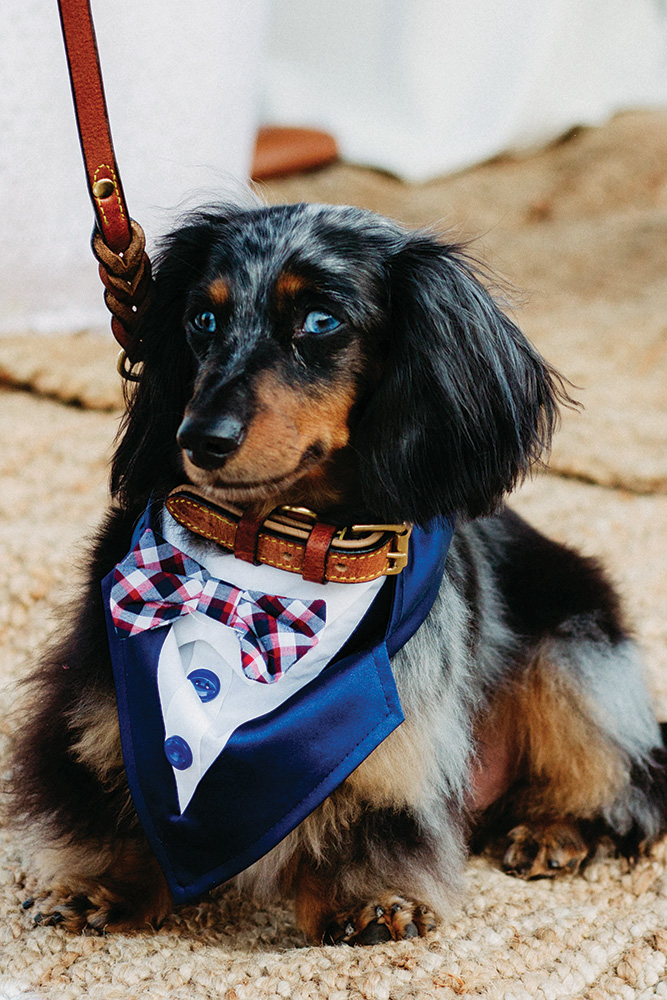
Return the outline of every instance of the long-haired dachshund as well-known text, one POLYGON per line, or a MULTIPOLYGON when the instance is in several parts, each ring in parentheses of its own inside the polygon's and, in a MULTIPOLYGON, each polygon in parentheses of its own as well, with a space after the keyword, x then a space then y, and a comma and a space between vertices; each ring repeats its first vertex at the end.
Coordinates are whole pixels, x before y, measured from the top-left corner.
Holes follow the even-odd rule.
POLYGON ((665 751, 643 682, 640 658, 614 592, 598 563, 544 537, 501 503, 548 447, 560 403, 569 401, 562 381, 497 306, 463 249, 356 208, 299 204, 256 208, 225 206, 195 213, 164 241, 157 265, 154 296, 141 324, 143 371, 124 420, 111 472, 112 505, 90 556, 88 581, 65 632, 37 670, 34 712, 21 728, 13 761, 14 808, 35 841, 33 912, 38 923, 60 923, 74 930, 156 926, 177 902, 230 878, 261 901, 280 894, 294 900, 298 924, 311 941, 366 943, 425 934, 452 903, 470 844, 499 843, 503 869, 526 879, 575 872, 605 836, 631 858, 666 829, 665 751), (277 639, 293 652, 256 654, 256 640, 215 615, 228 601, 267 601, 254 593, 256 574, 268 573, 275 594, 299 601, 300 638, 277 639), (158 579, 173 582, 176 564, 195 575, 214 613, 173 611, 188 583, 141 607, 146 568, 162 552, 158 579), (218 697, 211 751, 185 738, 173 720, 208 711, 218 697), (376 579, 345 568, 356 558, 371 560, 378 535, 388 571, 376 579), (334 639, 337 600, 360 607, 346 633, 334 639), (170 695, 154 695, 151 678, 164 687, 177 660, 186 672, 170 695), (294 681, 328 642, 333 649, 302 686, 294 681), (141 666, 132 648, 159 657, 160 668, 141 666), (226 546, 212 528, 225 523, 237 538, 226 546), (202 641, 206 629, 227 629, 224 640, 202 641), (412 627, 395 618, 399 593, 412 627), (233 702, 237 722, 220 722, 233 702), (390 650, 390 674, 377 648, 390 650), (280 563, 278 550, 303 570, 280 563), (215 568, 232 566, 227 581, 215 568))

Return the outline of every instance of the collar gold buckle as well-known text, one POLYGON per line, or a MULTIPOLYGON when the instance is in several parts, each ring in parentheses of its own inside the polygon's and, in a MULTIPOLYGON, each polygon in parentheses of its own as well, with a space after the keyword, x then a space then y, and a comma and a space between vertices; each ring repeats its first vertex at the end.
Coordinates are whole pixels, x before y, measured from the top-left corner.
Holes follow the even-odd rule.
MULTIPOLYGON (((413 525, 406 522, 395 524, 357 524, 345 527, 339 530, 336 535, 336 539, 343 540, 347 537, 348 533, 358 535, 371 534, 377 532, 384 533, 393 532, 395 548, 386 553, 386 557, 390 562, 390 567, 386 570, 384 575, 399 575, 407 565, 409 552, 409 542, 413 525)), ((317 513, 308 508, 284 505, 278 509, 290 514, 312 519, 315 523, 318 518, 317 513)))
POLYGON ((405 522, 399 524, 369 524, 353 525, 347 530, 359 534, 377 531, 394 533, 395 548, 387 553, 387 559, 391 560, 392 564, 385 575, 399 575, 408 563, 409 543, 413 525, 405 522))

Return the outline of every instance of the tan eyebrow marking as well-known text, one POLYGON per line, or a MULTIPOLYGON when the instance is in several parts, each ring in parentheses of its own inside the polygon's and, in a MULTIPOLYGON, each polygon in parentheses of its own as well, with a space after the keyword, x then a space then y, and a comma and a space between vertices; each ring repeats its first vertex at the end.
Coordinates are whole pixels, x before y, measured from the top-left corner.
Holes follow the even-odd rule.
POLYGON ((293 298, 300 292, 312 286, 310 282, 304 277, 289 271, 285 271, 278 276, 275 286, 275 293, 278 301, 281 305, 287 298, 293 298))
POLYGON ((230 288, 226 281, 221 277, 217 277, 210 284, 207 291, 209 297, 214 304, 220 307, 225 305, 228 301, 230 297, 230 288))

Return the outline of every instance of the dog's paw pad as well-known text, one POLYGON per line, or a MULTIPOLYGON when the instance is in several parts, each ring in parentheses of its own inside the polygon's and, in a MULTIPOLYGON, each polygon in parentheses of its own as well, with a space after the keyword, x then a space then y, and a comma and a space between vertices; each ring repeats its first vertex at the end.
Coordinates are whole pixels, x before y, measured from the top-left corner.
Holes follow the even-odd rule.
POLYGON ((435 916, 428 906, 404 898, 392 893, 385 893, 376 900, 368 902, 345 914, 339 914, 334 922, 330 925, 325 934, 324 943, 333 944, 368 945, 391 940, 404 940, 424 935, 435 928, 436 922, 435 916))
POLYGON ((521 825, 514 828, 508 835, 510 843, 504 855, 502 866, 506 873, 524 879, 551 878, 564 874, 575 874, 589 854, 589 849, 575 824, 564 822, 547 824, 521 825))

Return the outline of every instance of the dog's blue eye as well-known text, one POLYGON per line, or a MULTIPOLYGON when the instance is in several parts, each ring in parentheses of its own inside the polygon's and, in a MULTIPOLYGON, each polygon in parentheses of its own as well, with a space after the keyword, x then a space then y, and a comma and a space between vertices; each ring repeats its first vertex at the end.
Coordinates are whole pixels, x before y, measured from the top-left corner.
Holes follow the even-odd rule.
POLYGON ((209 311, 205 311, 196 315, 192 321, 193 326, 198 330, 208 333, 214 333, 217 325, 215 315, 209 311))
POLYGON ((341 322, 334 316, 324 311, 318 310, 314 310, 306 315, 302 328, 303 332, 315 334, 327 333, 331 332, 341 326, 341 322))

